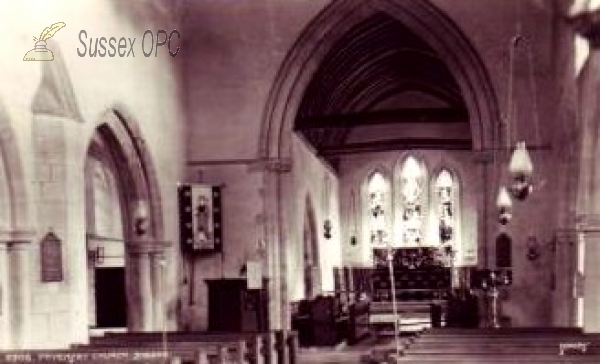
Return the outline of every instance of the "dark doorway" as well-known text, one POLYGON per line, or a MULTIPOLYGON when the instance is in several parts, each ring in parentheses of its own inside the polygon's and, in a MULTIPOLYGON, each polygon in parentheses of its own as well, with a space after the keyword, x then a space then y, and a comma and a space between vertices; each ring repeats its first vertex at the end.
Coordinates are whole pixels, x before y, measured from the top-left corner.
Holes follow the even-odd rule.
POLYGON ((125 267, 112 267, 110 268, 97 268, 95 271, 95 292, 96 308, 97 328, 106 328, 125 327, 127 323, 126 310, 125 277, 125 267))

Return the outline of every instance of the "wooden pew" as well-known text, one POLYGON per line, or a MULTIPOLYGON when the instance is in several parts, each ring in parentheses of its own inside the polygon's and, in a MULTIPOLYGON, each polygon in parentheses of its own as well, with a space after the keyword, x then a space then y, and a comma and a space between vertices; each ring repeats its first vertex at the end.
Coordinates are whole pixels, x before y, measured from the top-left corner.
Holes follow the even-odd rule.
POLYGON ((187 333, 175 332, 166 334, 156 333, 108 334, 102 337, 92 338, 90 345, 74 345, 71 349, 57 350, 0 351, 0 363, 55 363, 59 362, 95 364, 145 363, 178 364, 268 364, 297 364, 297 340, 294 332, 280 331, 265 333, 187 333))
POLYGON ((226 333, 186 332, 170 332, 166 333, 154 332, 137 332, 131 333, 108 334, 101 337, 91 338, 90 347, 140 347, 144 348, 151 347, 175 350, 212 347, 210 351, 214 357, 214 346, 222 347, 220 356, 234 357, 245 362, 262 364, 274 362, 270 359, 275 357, 275 351, 273 335, 269 333, 226 333))
POLYGON ((94 347, 129 346, 135 345, 140 346, 146 346, 151 345, 155 346, 167 344, 167 348, 180 347, 189 347, 195 345, 204 345, 208 343, 214 343, 224 345, 229 342, 236 342, 240 340, 245 343, 245 357, 250 363, 267 364, 273 363, 292 364, 297 362, 297 334, 292 331, 275 331, 263 333, 231 333, 209 332, 169 332, 165 333, 157 332, 109 333, 101 337, 92 338, 90 346, 94 347))
POLYGON ((263 359, 253 360, 248 354, 248 349, 244 340, 236 341, 213 341, 209 342, 205 341, 179 341, 166 343, 154 341, 126 341, 110 343, 103 343, 99 345, 79 347, 72 349, 76 352, 91 352, 103 350, 111 352, 124 350, 150 352, 154 351, 159 352, 165 352, 169 353, 171 357, 176 358, 185 362, 194 363, 210 360, 220 363, 227 363, 231 362, 240 363, 265 363, 263 359))
POLYGON ((427 331, 405 345, 398 362, 417 363, 504 363, 508 362, 521 363, 600 363, 600 335, 594 334, 584 334, 578 329, 571 329, 541 328, 539 329, 444 329, 427 331), (568 352, 568 348, 573 349, 573 345, 579 349, 573 353, 568 352), (581 347, 586 350, 580 351, 581 347))

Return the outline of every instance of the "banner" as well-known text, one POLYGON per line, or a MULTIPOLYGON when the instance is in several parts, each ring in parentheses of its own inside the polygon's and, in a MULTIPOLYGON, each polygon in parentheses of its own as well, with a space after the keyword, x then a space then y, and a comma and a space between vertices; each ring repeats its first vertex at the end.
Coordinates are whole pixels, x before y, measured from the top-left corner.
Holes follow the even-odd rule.
POLYGON ((221 196, 221 188, 217 186, 213 186, 204 184, 185 184, 178 186, 179 217, 180 221, 180 238, 182 251, 187 253, 210 252, 222 252, 221 196))

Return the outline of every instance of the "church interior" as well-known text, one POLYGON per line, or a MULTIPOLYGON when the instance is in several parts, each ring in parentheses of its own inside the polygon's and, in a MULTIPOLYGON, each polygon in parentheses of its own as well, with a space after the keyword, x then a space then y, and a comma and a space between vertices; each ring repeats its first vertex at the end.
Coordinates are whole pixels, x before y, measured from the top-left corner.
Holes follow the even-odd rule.
POLYGON ((0 4, 3 79, 0 83, 0 309, 0 362, 135 362, 130 355, 139 355, 148 362, 224 363, 227 354, 247 363, 346 363, 379 353, 406 362, 519 362, 518 355, 550 364, 574 350, 573 361, 600 362, 600 285, 600 207, 600 0, 153 0, 88 0, 79 2, 30 0, 0 4))

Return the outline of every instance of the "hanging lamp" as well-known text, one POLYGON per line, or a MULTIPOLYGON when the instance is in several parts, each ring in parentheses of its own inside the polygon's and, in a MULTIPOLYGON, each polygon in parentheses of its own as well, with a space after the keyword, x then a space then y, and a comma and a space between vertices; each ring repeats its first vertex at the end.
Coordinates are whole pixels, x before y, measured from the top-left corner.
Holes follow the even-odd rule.
MULTIPOLYGON (((533 63, 530 44, 522 35, 518 35, 512 38, 509 56, 510 60, 509 80, 507 102, 507 124, 509 128, 512 121, 514 124, 514 133, 516 134, 518 123, 513 91, 515 74, 516 52, 522 43, 527 56, 529 85, 532 99, 532 121, 537 140, 539 138, 536 89, 534 80, 533 63)), ((508 170, 510 178, 509 193, 516 199, 520 201, 524 200, 530 195, 533 190, 533 163, 524 140, 517 141, 509 162, 508 170)), ((507 130, 507 143, 510 142, 511 136, 510 130, 507 130)), ((520 24, 517 29, 520 30, 520 24)))
POLYGON ((506 187, 501 186, 497 198, 496 203, 498 210, 498 217, 500 225, 506 225, 512 218, 512 200, 511 200, 506 187))
POLYGON ((513 197, 520 201, 524 200, 529 196, 533 189, 532 179, 533 169, 533 165, 524 141, 518 141, 511 157, 509 165, 509 172, 511 176, 511 180, 510 191, 513 197))

